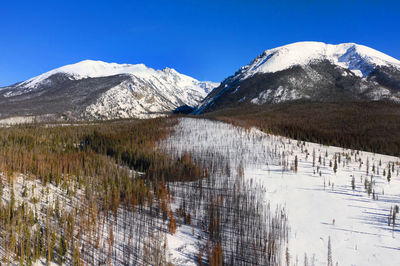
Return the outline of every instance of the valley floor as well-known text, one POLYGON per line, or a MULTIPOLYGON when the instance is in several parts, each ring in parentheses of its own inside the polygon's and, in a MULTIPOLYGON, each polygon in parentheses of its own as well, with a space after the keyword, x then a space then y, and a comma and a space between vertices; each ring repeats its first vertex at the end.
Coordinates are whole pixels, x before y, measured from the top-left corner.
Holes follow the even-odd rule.
MULTIPOLYGON (((400 205, 400 193, 399 160, 395 157, 350 150, 293 140, 283 137, 268 135, 256 129, 247 130, 223 123, 208 120, 183 118, 176 127, 173 135, 160 145, 174 154, 192 153, 194 157, 214 152, 228 158, 231 170, 235 171, 239 165, 243 166, 245 179, 264 191, 264 205, 270 205, 272 209, 279 207, 286 210, 290 229, 287 244, 282 245, 281 264, 297 265, 396 265, 400 258, 400 228, 396 219, 396 206, 400 205), (390 182, 387 180, 390 171, 390 182)), ((196 254, 201 243, 193 234, 189 226, 178 227, 176 234, 168 236, 168 245, 173 262, 188 264, 195 261, 186 254, 196 254)))
MULTIPOLYGON (((29 229, 43 247, 52 245, 57 254, 48 263, 73 264, 74 260, 91 265, 166 265, 170 262, 176 265, 221 265, 222 259, 226 265, 397 265, 400 258, 400 227, 398 222, 400 199, 400 158, 315 144, 267 134, 253 128, 244 128, 221 122, 203 119, 187 118, 178 118, 178 122, 169 124, 175 130, 166 138, 157 142, 158 149, 166 152, 183 166, 175 171, 176 180, 164 183, 164 174, 169 173, 166 166, 158 174, 163 185, 154 185, 149 193, 154 199, 139 205, 120 205, 114 210, 100 212, 90 199, 90 186, 81 186, 71 177, 67 183, 57 186, 50 182, 44 183, 34 176, 27 174, 1 174, 0 206, 7 211, 12 210, 3 206, 16 206, 14 213, 30 222, 29 229), (58 234, 63 235, 70 234, 70 245, 61 261, 58 234), (179 170, 185 168, 190 169, 189 173, 179 170)), ((9 225, 9 231, 2 229, 0 251, 1 264, 8 258, 13 266, 21 263, 5 244, 9 241, 8 235, 21 238, 24 221, 9 225)), ((130 180, 140 180, 139 174, 111 161, 107 167, 130 180)), ((47 263, 43 250, 34 261, 37 265, 47 263)), ((154 124, 149 124, 148 129, 154 130, 154 124)))

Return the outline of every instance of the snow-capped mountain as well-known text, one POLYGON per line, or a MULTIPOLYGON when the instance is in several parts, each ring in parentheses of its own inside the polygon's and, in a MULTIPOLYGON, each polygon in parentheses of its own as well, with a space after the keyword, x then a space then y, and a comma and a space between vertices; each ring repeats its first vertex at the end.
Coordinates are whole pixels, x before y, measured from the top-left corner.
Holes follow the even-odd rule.
POLYGON ((126 64, 107 63, 99 61, 86 60, 75 64, 64 66, 17 84, 0 89, 0 118, 13 117, 46 117, 70 119, 107 119, 136 117, 141 118, 154 116, 169 112, 182 105, 196 106, 207 94, 211 90, 220 84, 209 82, 202 82, 185 75, 179 73, 173 69, 167 68, 160 70, 156 70, 141 64, 134 65, 126 64))
POLYGON ((221 85, 208 95, 199 107, 196 112, 201 112, 239 104, 257 104, 274 103, 297 100, 325 101, 350 100, 389 100, 400 102, 400 61, 385 54, 371 48, 353 43, 346 43, 335 45, 318 42, 299 42, 265 51, 250 63, 240 69, 233 75, 224 80, 221 85))

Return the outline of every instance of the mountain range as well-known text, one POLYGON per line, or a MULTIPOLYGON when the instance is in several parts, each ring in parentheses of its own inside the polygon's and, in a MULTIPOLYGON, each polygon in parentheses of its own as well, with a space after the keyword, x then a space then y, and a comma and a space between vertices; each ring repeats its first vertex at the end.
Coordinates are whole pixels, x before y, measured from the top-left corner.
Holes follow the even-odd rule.
POLYGON ((99 61, 86 60, 78 63, 61 67, 25 81, 6 87, 0 88, 0 118, 7 122, 38 120, 89 120, 127 118, 145 118, 162 115, 170 112, 176 108, 183 105, 196 106, 218 84, 211 82, 202 82, 182 74, 171 68, 166 68, 162 70, 156 70, 141 64, 134 65, 126 64, 107 63, 99 61))
POLYGON ((346 43, 334 45, 317 42, 299 42, 272 49, 266 50, 247 65, 242 67, 231 76, 225 79, 218 88, 214 89, 203 101, 195 112, 196 114, 243 105, 260 105, 296 101, 331 102, 354 101, 385 101, 400 102, 400 61, 387 55, 368 47, 352 43, 346 43))
POLYGON ((88 120, 130 118, 146 118, 169 114, 174 110, 194 110, 195 115, 226 108, 253 105, 260 106, 288 102, 310 101, 314 102, 381 101, 400 102, 400 61, 374 49, 354 43, 346 43, 335 45, 318 42, 299 42, 267 50, 220 83, 201 81, 179 73, 171 68, 156 70, 141 64, 119 64, 88 60, 55 69, 33 78, 10 86, 0 88, 0 121, 5 122, 25 122, 35 120, 88 120))

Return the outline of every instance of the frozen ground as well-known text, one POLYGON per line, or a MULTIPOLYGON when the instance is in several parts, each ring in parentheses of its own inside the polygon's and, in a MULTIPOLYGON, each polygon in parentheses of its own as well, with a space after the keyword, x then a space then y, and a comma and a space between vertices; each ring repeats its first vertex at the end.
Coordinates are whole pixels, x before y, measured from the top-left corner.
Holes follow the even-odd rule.
MULTIPOLYGON (((191 119, 183 118, 176 127, 175 134, 164 143, 171 153, 180 154, 188 150, 195 154, 204 154, 211 151, 217 152, 229 159, 232 170, 237 169, 239 163, 243 165, 245 178, 254 182, 265 190, 265 203, 270 202, 272 207, 280 205, 287 208, 290 230, 288 248, 291 265, 302 264, 307 260, 308 265, 328 265, 328 243, 330 238, 331 246, 332 264, 347 265, 396 265, 400 258, 399 225, 388 225, 388 218, 392 220, 391 209, 400 204, 400 194, 399 162, 398 158, 364 152, 360 152, 310 143, 304 143, 277 136, 268 135, 255 129, 247 130, 219 122, 199 119, 191 119), (387 173, 391 167, 391 182, 382 173, 387 173), (295 159, 296 155, 298 160, 297 173, 295 167, 295 159), (334 172, 335 157, 338 171, 334 172), (351 185, 354 176, 354 191, 351 185)), ((190 260, 185 254, 196 253, 196 239, 190 236, 190 229, 186 227, 178 227, 176 234, 168 236, 168 246, 172 256, 172 261, 189 264, 190 260), (188 259, 183 262, 182 257, 188 259)), ((282 263, 286 264, 285 259, 283 254, 282 263)))

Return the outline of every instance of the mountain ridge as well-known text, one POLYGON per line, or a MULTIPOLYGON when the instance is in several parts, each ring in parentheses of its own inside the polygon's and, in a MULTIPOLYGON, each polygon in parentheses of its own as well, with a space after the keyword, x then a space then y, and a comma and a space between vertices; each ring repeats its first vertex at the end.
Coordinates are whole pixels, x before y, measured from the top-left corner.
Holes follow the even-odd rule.
POLYGON ((318 42, 299 42, 267 50, 223 81, 220 86, 207 96, 195 111, 196 114, 239 104, 264 104, 298 100, 325 101, 337 101, 343 98, 353 100, 388 100, 400 102, 400 61, 369 47, 353 43, 346 43, 335 45, 318 42))
POLYGON ((196 106, 217 83, 207 81, 203 82, 182 74, 171 68, 165 68, 161 70, 156 70, 141 64, 136 65, 109 63, 91 60, 85 60, 80 62, 54 69, 25 81, 6 87, 0 88, 0 118, 21 117, 51 117, 56 120, 86 120, 132 118, 147 118, 161 115, 171 112, 176 108, 182 105, 196 106))

